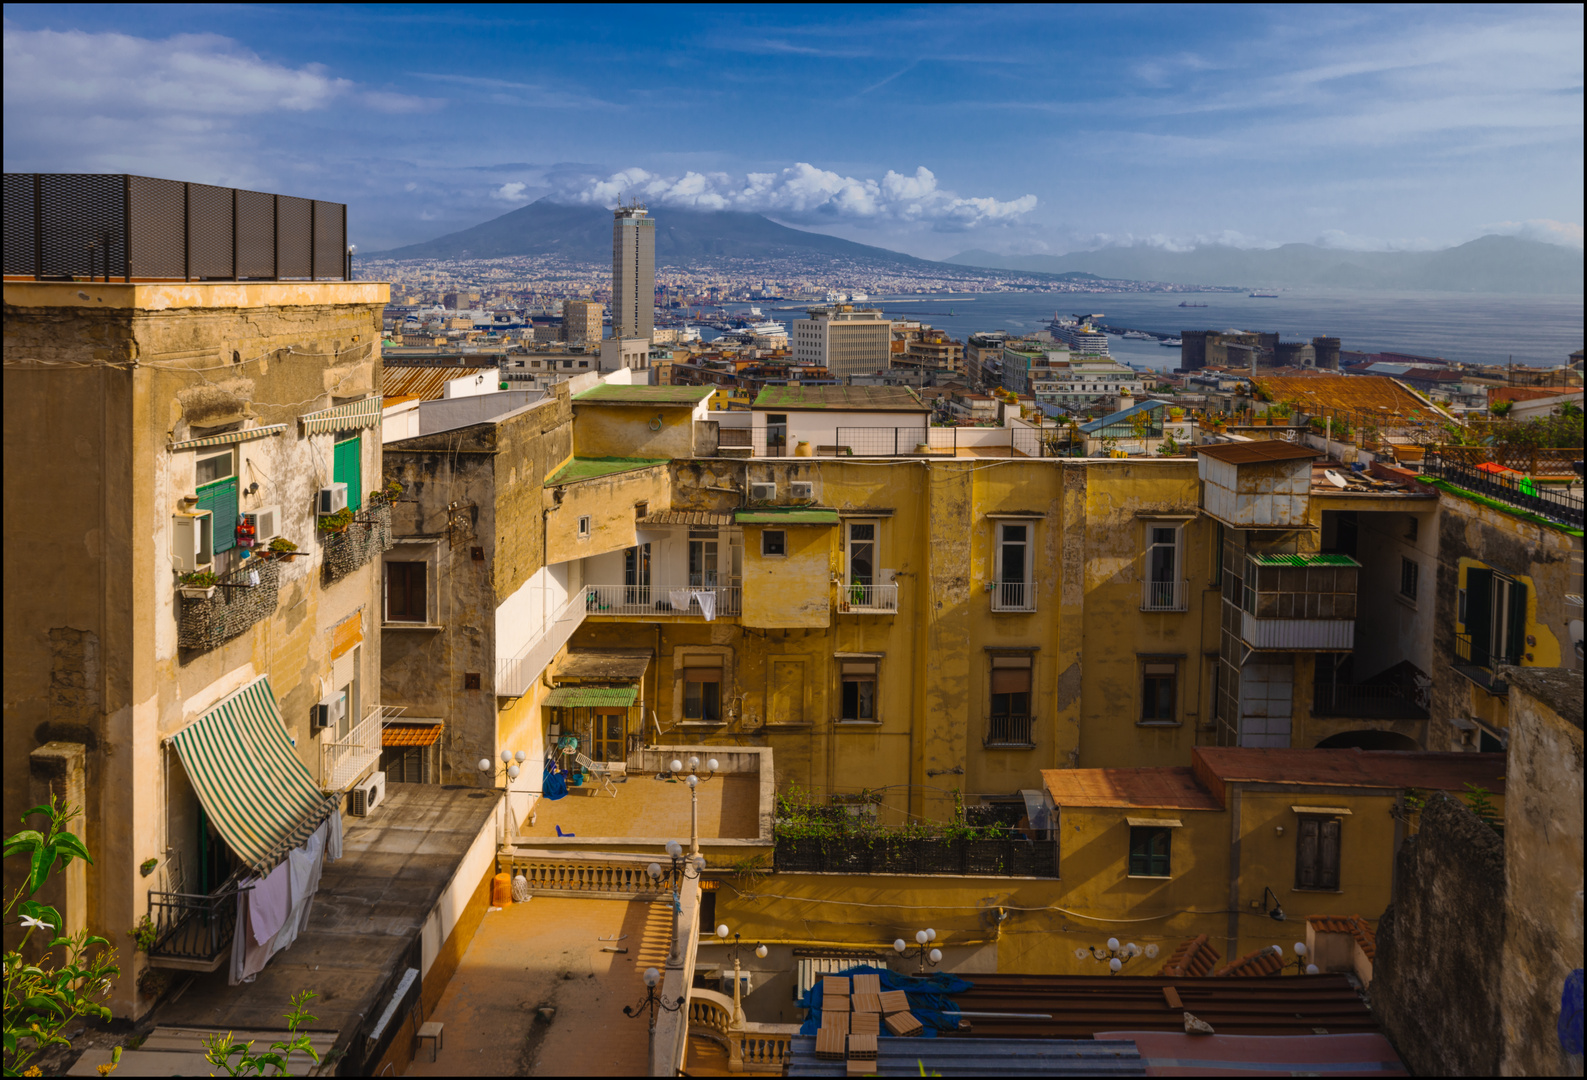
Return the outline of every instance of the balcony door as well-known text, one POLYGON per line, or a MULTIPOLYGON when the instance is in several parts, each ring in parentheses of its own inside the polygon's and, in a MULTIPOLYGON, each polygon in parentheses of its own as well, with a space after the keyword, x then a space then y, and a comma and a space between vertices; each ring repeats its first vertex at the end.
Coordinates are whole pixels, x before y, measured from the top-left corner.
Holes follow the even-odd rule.
POLYGON ((625 549, 624 558, 624 570, 625 602, 629 604, 642 604, 648 602, 651 579, 651 545, 646 543, 625 549))
POLYGON ((626 709, 596 709, 594 719, 592 748, 592 759, 601 762, 621 762, 626 760, 626 709))
POLYGON ((691 533, 688 549, 688 584, 692 587, 707 587, 716 586, 719 582, 719 552, 718 541, 714 532, 691 533))
POLYGON ((1029 542, 1030 526, 1023 524, 999 523, 998 528, 996 586, 1000 607, 1016 610, 1025 609, 1030 603, 1029 542))
POLYGON ((848 582, 851 586, 857 585, 866 588, 875 584, 875 563, 876 525, 871 522, 853 522, 848 525, 848 547, 847 560, 848 582))

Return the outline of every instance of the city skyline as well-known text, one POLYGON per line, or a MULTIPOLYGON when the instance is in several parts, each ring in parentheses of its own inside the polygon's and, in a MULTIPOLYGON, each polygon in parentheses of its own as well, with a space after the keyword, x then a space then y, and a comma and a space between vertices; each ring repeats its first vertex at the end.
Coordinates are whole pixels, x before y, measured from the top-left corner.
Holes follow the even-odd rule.
POLYGON ((347 199, 359 246, 375 251, 442 235, 546 196, 609 207, 623 194, 661 206, 750 210, 790 225, 937 259, 969 248, 1050 254, 1116 243, 1269 245, 1301 241, 1353 249, 1445 247, 1491 232, 1582 245, 1582 16, 1579 8, 1072 9, 928 8, 842 16, 740 8, 625 12, 622 35, 580 9, 493 9, 486 18, 438 8, 346 9, 195 9, 42 6, 7 10, 5 159, 7 170, 136 172, 347 199))

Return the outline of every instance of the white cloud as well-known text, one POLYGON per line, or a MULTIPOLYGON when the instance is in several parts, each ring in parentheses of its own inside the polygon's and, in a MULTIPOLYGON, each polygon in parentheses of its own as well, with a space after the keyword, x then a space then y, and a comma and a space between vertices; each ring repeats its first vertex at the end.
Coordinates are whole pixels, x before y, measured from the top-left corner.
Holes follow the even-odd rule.
POLYGON ((521 202, 526 201, 525 190, 527 186, 524 182, 508 182, 491 194, 494 199, 510 202, 521 202))
POLYGON ((933 173, 922 165, 910 176, 889 170, 880 180, 854 178, 801 162, 776 172, 753 172, 737 177, 726 173, 689 171, 680 176, 666 176, 635 167, 618 171, 603 179, 588 177, 566 181, 560 194, 582 203, 614 205, 621 197, 702 210, 731 210, 761 213, 788 220, 808 222, 865 221, 932 224, 940 228, 965 228, 1011 221, 1030 212, 1038 205, 1036 195, 1028 194, 1009 201, 988 197, 962 197, 939 186, 933 173))
POLYGON ((1531 219, 1522 221, 1503 221, 1481 226, 1483 232, 1510 235, 1579 250, 1584 249, 1584 230, 1581 224, 1545 219, 1531 219))

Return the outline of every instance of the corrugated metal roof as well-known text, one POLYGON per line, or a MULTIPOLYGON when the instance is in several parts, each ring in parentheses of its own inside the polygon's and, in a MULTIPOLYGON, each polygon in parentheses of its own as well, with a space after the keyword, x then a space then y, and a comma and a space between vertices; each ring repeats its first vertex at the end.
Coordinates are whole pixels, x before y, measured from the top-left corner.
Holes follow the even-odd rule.
POLYGON ((483 374, 494 384, 497 379, 496 370, 488 368, 417 366, 393 364, 388 361, 383 367, 382 396, 386 404, 392 403, 392 398, 415 397, 421 400, 435 400, 442 397, 445 383, 452 379, 483 374))
POLYGON ((1368 1076, 1381 1077, 1410 1075, 1388 1040, 1379 1034, 1319 1034, 1263 1037, 1122 1030, 1096 1033, 1098 1039, 1134 1041, 1150 1076, 1234 1076, 1293 1075, 1355 1077, 1368 1076))
POLYGON ((636 687, 559 687, 551 691, 542 704, 551 707, 630 707, 636 699, 638 691, 636 687))
MULTIPOLYGON (((1004 1039, 908 1038, 884 1037, 876 1039, 876 1058, 860 1064, 864 1075, 899 1076, 962 1076, 985 1075, 1012 1076, 1144 1076, 1148 1074, 1133 1042, 1096 1040, 1004 1039)), ((851 1076, 848 1061, 816 1058, 816 1037, 796 1034, 790 1042, 791 1060, 786 1076, 851 1076)))
POLYGON ((1200 784, 1190 767, 1149 767, 1145 768, 1111 768, 1042 770, 1043 781, 1059 807, 1103 807, 1219 810, 1221 806, 1218 800, 1200 784))
POLYGON ((415 724, 393 723, 385 726, 382 730, 382 746, 386 748, 399 747, 428 747, 438 740, 443 730, 443 724, 415 724))
POLYGON ((638 521, 639 526, 662 526, 681 525, 705 527, 719 527, 733 524, 733 516, 731 512, 681 511, 668 510, 651 513, 638 521))
POLYGON ((646 674, 652 655, 649 651, 615 651, 588 651, 568 653, 553 672, 553 677, 560 679, 637 679, 646 674))
POLYGON ((1228 464, 1269 463, 1323 457, 1322 451, 1276 439, 1206 445, 1193 448, 1196 452, 1228 464))
POLYGON ((1233 747, 1193 747, 1193 765, 1199 776, 1210 776, 1223 783, 1242 782, 1375 788, 1417 788, 1460 791, 1468 781, 1500 794, 1504 788, 1505 758, 1504 753, 1453 753, 1406 751, 1371 751, 1356 749, 1280 749, 1233 747))
POLYGON ((930 412, 929 407, 923 404, 915 393, 907 387, 825 385, 766 386, 757 396, 751 408, 759 410, 803 411, 808 410, 930 412))
POLYGON ((1269 553, 1260 555, 1251 556, 1251 561, 1260 566, 1323 567, 1359 567, 1363 565, 1347 555, 1337 554, 1309 554, 1269 553))
POLYGON ((1271 401, 1298 401, 1306 413, 1320 415, 1323 409, 1364 410, 1402 416, 1417 413, 1432 418, 1444 416, 1443 412, 1393 378, 1371 375, 1318 375, 1308 376, 1258 376, 1251 381, 1271 401))

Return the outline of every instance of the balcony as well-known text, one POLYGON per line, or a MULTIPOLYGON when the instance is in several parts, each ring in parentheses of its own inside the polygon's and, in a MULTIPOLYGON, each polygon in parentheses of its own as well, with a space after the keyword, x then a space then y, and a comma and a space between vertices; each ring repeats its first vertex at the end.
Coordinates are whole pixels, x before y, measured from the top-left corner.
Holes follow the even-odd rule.
POLYGON ((1033 734, 1033 717, 1020 715, 994 715, 989 718, 987 733, 983 744, 988 748, 1007 748, 1028 749, 1034 747, 1033 734))
POLYGON ((238 906, 237 888, 230 886, 210 895, 201 895, 167 892, 149 892, 149 915, 155 931, 155 941, 148 951, 151 966, 208 972, 218 969, 230 956, 238 906))
POLYGON ((178 642, 182 648, 201 651, 214 648, 238 636, 257 623, 272 616, 276 610, 280 570, 276 560, 249 558, 219 580, 213 595, 203 599, 179 598, 180 608, 178 642))
POLYGON ((1359 684, 1318 682, 1313 689, 1312 712, 1315 716, 1391 720, 1408 719, 1425 720, 1430 717, 1425 702, 1419 703, 1413 690, 1396 683, 1375 683, 1359 684))
POLYGON ((898 584, 873 584, 852 583, 840 586, 839 612, 854 614, 881 614, 896 615, 898 610, 898 584))
POLYGON ((586 608, 589 615, 634 616, 650 619, 669 619, 681 617, 713 618, 740 615, 742 587, 711 585, 674 588, 649 586, 611 585, 591 585, 586 588, 587 595, 586 608))
POLYGON ((321 787, 327 791, 336 792, 344 791, 359 779, 380 757, 382 746, 382 730, 387 719, 400 713, 404 707, 375 706, 344 738, 322 742, 321 787))
POLYGON ((999 581, 989 583, 988 588, 991 595, 991 610, 995 612, 1034 612, 1036 608, 1036 587, 1034 582, 999 581))
POLYGON ((498 697, 520 697, 568 641, 591 609, 592 588, 586 587, 575 594, 555 613, 541 632, 533 636, 516 655, 497 659, 495 690, 498 697))
POLYGON ((1502 665, 1518 663, 1518 657, 1491 650, 1488 646, 1474 643, 1470 634, 1455 634, 1455 661, 1453 665, 1456 671, 1492 694, 1500 695, 1507 694, 1508 683, 1497 675, 1497 668, 1502 665))
POLYGON ((1188 581, 1143 581, 1141 610, 1151 612, 1181 612, 1187 610, 1188 581))
POLYGON ((1241 637, 1245 643, 1254 649, 1277 650, 1349 651, 1354 649, 1354 619, 1259 618, 1247 612, 1241 612, 1241 637))
POLYGON ((329 585, 367 564, 377 555, 391 548, 393 544, 391 529, 391 509, 388 502, 381 500, 377 506, 373 501, 368 508, 355 515, 353 522, 340 531, 321 534, 325 583, 329 585))

